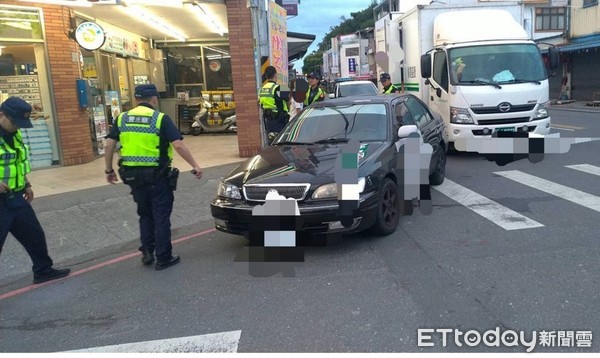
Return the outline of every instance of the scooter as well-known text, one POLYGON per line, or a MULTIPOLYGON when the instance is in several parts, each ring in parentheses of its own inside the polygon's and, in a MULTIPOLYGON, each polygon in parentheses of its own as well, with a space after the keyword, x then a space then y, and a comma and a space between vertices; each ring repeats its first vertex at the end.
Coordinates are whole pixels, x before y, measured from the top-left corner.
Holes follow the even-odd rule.
POLYGON ((207 101, 204 101, 200 106, 200 110, 194 117, 194 121, 191 126, 191 134, 196 136, 202 133, 215 133, 220 132, 237 133, 237 124, 236 120, 235 109, 218 111, 218 113, 221 119, 221 125, 208 125, 209 109, 218 106, 215 104, 211 104, 207 101))

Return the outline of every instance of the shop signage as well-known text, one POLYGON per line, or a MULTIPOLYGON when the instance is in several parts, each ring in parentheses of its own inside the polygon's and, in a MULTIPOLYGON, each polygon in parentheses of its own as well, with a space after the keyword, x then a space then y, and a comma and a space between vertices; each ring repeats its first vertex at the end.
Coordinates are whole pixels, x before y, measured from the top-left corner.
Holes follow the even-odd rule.
POLYGON ((276 68, 277 72, 277 83, 288 83, 288 56, 287 35, 286 10, 279 6, 273 2, 269 2, 269 17, 268 21, 269 25, 269 35, 270 39, 269 54, 269 58, 270 64, 276 68))
POLYGON ((75 32, 75 38, 78 44, 83 48, 91 51, 96 50, 103 46, 106 40, 106 36, 104 30, 98 24, 91 22, 82 22, 77 28, 75 32))
POLYGON ((214 72, 218 72, 221 68, 221 65, 219 61, 217 60, 213 60, 209 61, 209 66, 210 70, 214 72))

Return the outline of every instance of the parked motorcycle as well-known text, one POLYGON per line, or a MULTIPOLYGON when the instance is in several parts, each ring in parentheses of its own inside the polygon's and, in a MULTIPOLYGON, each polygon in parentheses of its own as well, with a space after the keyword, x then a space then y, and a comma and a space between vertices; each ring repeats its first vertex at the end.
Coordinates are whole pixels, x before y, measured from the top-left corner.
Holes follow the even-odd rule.
POLYGON ((216 107, 218 106, 216 104, 212 104, 205 100, 200 105, 200 109, 194 117, 194 121, 191 126, 191 134, 196 136, 202 133, 215 133, 220 132, 237 133, 237 124, 236 120, 235 109, 226 110, 222 110, 218 112, 221 119, 221 125, 211 125, 208 123, 209 113, 209 109, 216 107))

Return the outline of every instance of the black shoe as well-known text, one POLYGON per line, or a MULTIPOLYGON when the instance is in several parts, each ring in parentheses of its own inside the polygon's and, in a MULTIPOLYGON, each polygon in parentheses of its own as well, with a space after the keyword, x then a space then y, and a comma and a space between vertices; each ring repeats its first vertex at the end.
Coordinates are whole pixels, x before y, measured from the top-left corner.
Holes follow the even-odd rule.
POLYGON ((158 270, 162 270, 174 265, 180 262, 180 257, 177 255, 171 255, 171 257, 165 260, 160 260, 156 262, 155 269, 158 270))
POLYGON ((34 279, 32 283, 37 284, 57 279, 65 277, 69 275, 70 273, 70 269, 56 269, 52 268, 47 271, 43 273, 38 274, 34 274, 34 279))
POLYGON ((153 263, 155 259, 153 253, 149 251, 143 251, 142 253, 143 255, 142 259, 141 259, 143 264, 145 265, 149 265, 153 263))

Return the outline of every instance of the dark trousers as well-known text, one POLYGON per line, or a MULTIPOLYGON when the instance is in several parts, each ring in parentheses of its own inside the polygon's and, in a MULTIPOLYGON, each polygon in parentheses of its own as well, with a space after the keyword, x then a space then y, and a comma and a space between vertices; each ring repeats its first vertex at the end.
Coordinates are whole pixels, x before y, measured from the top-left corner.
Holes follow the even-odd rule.
POLYGON ((172 253, 171 234, 171 223, 170 218, 173 208, 174 196, 173 192, 169 187, 166 178, 162 177, 154 184, 146 184, 132 187, 132 193, 134 200, 137 204, 137 212, 139 216, 139 220, 141 239, 141 244, 140 251, 145 251, 154 252, 158 260, 170 258, 172 253))
POLYGON ((48 254, 45 234, 40 224, 32 207, 22 196, 23 191, 14 193, 15 199, 11 200, 11 205, 7 203, 5 194, 0 195, 0 254, 3 246, 9 232, 18 240, 28 253, 33 264, 32 269, 34 273, 42 273, 53 267, 53 262, 48 254))

